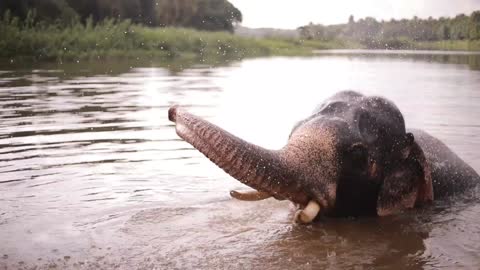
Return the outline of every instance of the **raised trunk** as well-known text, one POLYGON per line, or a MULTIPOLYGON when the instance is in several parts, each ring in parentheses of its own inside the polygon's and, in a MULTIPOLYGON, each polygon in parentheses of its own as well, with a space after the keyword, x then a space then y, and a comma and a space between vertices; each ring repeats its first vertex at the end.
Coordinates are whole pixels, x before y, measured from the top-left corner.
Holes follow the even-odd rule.
POLYGON ((278 198, 286 198, 300 204, 304 204, 308 203, 308 199, 299 182, 294 169, 287 167, 281 151, 268 150, 247 142, 231 134, 217 126, 177 107, 172 107, 169 111, 169 120, 176 123, 176 131, 179 136, 192 145, 218 166, 233 177, 243 183, 257 190, 266 192, 278 198))

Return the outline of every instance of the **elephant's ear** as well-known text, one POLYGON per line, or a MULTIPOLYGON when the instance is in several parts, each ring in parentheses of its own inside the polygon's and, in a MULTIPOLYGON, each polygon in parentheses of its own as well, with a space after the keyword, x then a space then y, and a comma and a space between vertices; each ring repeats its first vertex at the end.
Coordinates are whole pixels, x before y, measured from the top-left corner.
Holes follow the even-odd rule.
POLYGON ((433 193, 431 185, 431 181, 430 172, 426 163, 423 152, 417 144, 413 143, 409 151, 409 156, 405 159, 394 163, 393 168, 388 171, 386 175, 378 196, 377 205, 377 213, 380 217, 399 213, 407 209, 413 208, 417 203, 421 203, 433 200, 433 193))

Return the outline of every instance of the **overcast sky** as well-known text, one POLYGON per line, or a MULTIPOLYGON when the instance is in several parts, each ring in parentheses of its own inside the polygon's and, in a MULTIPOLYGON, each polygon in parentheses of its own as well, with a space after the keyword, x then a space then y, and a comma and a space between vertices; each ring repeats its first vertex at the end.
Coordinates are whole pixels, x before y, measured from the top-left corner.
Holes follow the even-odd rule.
POLYGON ((419 17, 427 17, 454 16, 460 13, 470 14, 473 10, 480 10, 480 0, 427 0, 423 1, 419 0, 230 0, 236 7, 240 9, 243 15, 243 26, 252 27, 268 27, 293 29, 311 22, 325 24, 330 24, 343 23, 347 22, 349 15, 353 14, 355 18, 361 18, 369 16, 379 19, 402 18, 410 18, 415 15, 419 17))

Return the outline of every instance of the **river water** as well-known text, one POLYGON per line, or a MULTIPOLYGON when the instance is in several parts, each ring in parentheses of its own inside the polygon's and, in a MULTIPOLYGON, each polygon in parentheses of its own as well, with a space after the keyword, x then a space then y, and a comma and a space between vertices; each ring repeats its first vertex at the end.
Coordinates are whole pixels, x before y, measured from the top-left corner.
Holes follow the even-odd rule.
POLYGON ((179 139, 167 117, 168 106, 179 104, 249 141, 274 150, 283 146, 294 123, 309 114, 317 104, 337 91, 348 89, 384 96, 394 101, 404 114, 408 127, 421 128, 440 138, 476 169, 480 170, 480 55, 416 52, 387 53, 356 51, 330 51, 306 58, 284 57, 250 59, 211 66, 157 61, 112 61, 64 64, 54 63, 23 64, 8 60, 0 65, 0 269, 96 268, 197 269, 298 269, 378 268, 395 269, 480 268, 480 203, 475 199, 457 198, 398 216, 384 218, 324 219, 314 225, 300 226, 292 223, 293 211, 289 203, 271 199, 259 202, 242 202, 229 198, 229 189, 247 189, 219 169, 189 145, 179 139))

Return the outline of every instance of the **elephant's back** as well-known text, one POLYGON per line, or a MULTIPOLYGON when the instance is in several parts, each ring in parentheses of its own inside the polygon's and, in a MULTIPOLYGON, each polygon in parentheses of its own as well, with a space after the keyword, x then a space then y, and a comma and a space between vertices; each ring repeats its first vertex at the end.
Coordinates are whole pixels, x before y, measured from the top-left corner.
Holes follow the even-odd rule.
POLYGON ((480 183, 480 177, 477 172, 442 142, 436 138, 421 130, 409 130, 409 132, 413 133, 416 141, 424 152, 432 171, 432 179, 434 194, 435 198, 440 198, 460 193, 474 187, 480 183))

